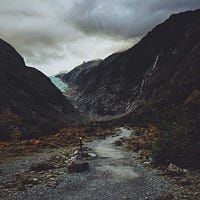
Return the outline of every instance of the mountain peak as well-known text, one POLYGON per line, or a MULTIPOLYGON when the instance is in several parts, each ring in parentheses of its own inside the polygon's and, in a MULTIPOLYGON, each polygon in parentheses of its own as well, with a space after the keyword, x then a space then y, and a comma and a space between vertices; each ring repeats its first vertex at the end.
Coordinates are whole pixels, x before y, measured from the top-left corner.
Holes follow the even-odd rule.
POLYGON ((77 103, 82 111, 89 114, 102 116, 107 115, 116 115, 125 113, 137 108, 137 102, 147 102, 153 99, 165 98, 165 104, 177 104, 182 103, 187 96, 195 89, 199 89, 199 57, 200 13, 200 9, 193 11, 189 11, 173 15, 163 23, 157 26, 150 32, 136 45, 124 52, 113 54, 99 63, 95 67, 91 68, 85 74, 85 69, 82 65, 77 68, 82 71, 81 75, 77 70, 73 70, 64 76, 63 80, 75 86, 79 94, 76 98, 77 103))

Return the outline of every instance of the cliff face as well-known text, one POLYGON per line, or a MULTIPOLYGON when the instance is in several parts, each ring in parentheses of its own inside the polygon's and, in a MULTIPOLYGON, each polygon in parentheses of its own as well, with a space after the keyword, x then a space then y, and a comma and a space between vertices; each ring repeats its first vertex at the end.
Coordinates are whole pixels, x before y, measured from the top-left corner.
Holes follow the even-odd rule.
MULTIPOLYGON (((200 10, 195 10, 173 15, 163 23, 157 26, 150 32, 136 45, 124 52, 114 54, 108 57, 96 66, 89 69, 86 74, 82 74, 80 81, 72 81, 78 93, 76 97, 76 101, 80 109, 84 112, 88 114, 104 116, 105 115, 115 115, 133 111, 140 106, 146 104, 151 101, 155 101, 160 102, 160 106, 169 106, 182 104, 191 93, 195 90, 199 90, 200 84, 200 39, 200 10)), ((64 81, 69 82, 70 77, 75 77, 76 71, 72 71, 66 75, 67 79, 63 78, 64 81)))
POLYGON ((0 39, 0 137, 5 139, 10 137, 10 135, 20 134, 26 137, 48 134, 56 130, 57 127, 64 124, 69 125, 80 122, 81 118, 79 114, 57 88, 51 83, 50 79, 36 69, 26 66, 23 59, 12 46, 0 39))
POLYGON ((73 70, 66 74, 61 74, 56 76, 60 78, 61 78, 70 85, 73 86, 80 86, 87 82, 87 80, 85 80, 85 78, 90 71, 94 69, 93 68, 99 65, 102 61, 101 59, 97 60, 94 60, 86 62, 84 62, 80 65, 74 68, 73 70))

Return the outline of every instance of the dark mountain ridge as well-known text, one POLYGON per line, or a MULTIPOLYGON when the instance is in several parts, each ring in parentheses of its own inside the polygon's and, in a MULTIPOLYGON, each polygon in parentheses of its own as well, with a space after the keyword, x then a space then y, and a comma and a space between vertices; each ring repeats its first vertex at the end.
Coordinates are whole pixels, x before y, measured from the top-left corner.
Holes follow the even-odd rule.
POLYGON ((56 130, 59 126, 74 124, 80 122, 81 118, 79 112, 73 108, 71 104, 51 82, 49 78, 34 68, 26 66, 23 59, 12 46, 0 39, 0 137, 4 139, 17 136, 22 137, 29 137, 43 135, 51 133, 56 130))
POLYGON ((95 67, 90 69, 80 82, 74 82, 76 88, 75 99, 80 110, 89 115, 105 116, 105 121, 100 122, 102 125, 110 123, 118 126, 125 124, 132 126, 143 127, 151 127, 152 124, 158 128, 158 135, 153 137, 152 135, 148 137, 148 133, 139 132, 131 142, 134 148, 146 152, 150 152, 149 156, 156 162, 160 164, 168 165, 172 163, 185 168, 199 168, 200 164, 200 138, 199 134, 200 126, 200 9, 193 11, 189 11, 173 15, 163 23, 157 26, 142 39, 138 44, 124 52, 114 54, 108 57, 95 67), (104 115, 111 115, 112 119, 108 121, 109 117, 104 115), (144 141, 146 136, 148 140, 144 141))
MULTIPOLYGON (((173 15, 163 23, 157 26, 150 32, 137 44, 126 51, 109 56, 98 65, 88 70, 86 74, 76 77, 77 81, 72 82, 77 89, 79 95, 75 97, 81 111, 89 114, 102 116, 109 115, 116 115, 133 111, 139 106, 153 99, 163 99, 163 105, 181 104, 195 90, 199 90, 199 70, 200 20, 200 10, 195 10, 173 15)), ((72 71, 63 77, 64 81, 68 82, 70 76, 75 76, 76 71, 72 71)))
POLYGON ((79 85, 83 84, 85 80, 85 75, 86 77, 88 72, 89 73, 92 69, 93 68, 100 64, 103 61, 100 59, 96 60, 94 60, 86 62, 84 62, 80 65, 74 68, 73 70, 66 74, 58 74, 57 77, 64 79, 68 84, 72 86, 79 85))

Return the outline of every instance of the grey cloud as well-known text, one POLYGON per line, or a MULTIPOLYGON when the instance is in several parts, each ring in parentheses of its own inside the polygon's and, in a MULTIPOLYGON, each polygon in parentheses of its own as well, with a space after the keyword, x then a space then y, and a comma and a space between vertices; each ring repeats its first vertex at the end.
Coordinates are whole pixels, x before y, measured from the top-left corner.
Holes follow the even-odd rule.
POLYGON ((196 0, 170 0, 166 1, 158 0, 154 0, 152 4, 151 3, 150 8, 152 11, 165 10, 166 10, 174 12, 185 10, 194 9, 200 8, 200 2, 196 0))
POLYGON ((23 0, 19 0, 15 2, 8 0, 6 4, 5 1, 0 1, 0 24, 1 28, 0 33, 1 38, 12 44, 25 58, 27 62, 36 65, 36 66, 41 64, 43 65, 47 64, 53 60, 63 59, 65 57, 64 48, 63 46, 78 38, 80 38, 82 34, 75 30, 73 26, 69 26, 64 23, 64 18, 62 18, 64 10, 59 2, 59 0, 55 5, 55 1, 41 1, 37 0, 33 3, 23 0))
POLYGON ((146 1, 136 0, 114 0, 110 1, 104 0, 98 1, 100 0, 78 0, 73 6, 68 16, 70 19, 76 26, 80 30, 87 34, 99 34, 114 37, 112 36, 123 38, 131 38, 141 36, 154 26, 162 21, 172 14, 183 10, 192 9, 200 7, 200 2, 195 0, 165 0, 167 1, 159 0, 150 0, 146 1))
POLYGON ((131 46, 148 31, 152 29, 157 24, 164 20, 173 13, 191 9, 200 8, 200 1, 196 0, 149 0, 145 1, 137 0, 63 0, 33 0, 35 1, 19 0, 15 1, 11 0, 0 0, 0 37, 8 42, 16 48, 24 57, 28 65, 32 65, 38 68, 47 74, 58 72, 64 68, 69 70, 84 60, 104 57, 114 52, 131 46))

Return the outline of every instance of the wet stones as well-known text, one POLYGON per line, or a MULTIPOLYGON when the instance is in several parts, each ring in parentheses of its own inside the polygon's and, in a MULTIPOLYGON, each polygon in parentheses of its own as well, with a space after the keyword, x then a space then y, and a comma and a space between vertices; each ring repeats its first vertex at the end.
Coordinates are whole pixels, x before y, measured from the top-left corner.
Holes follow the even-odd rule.
POLYGON ((73 161, 71 162, 79 160, 80 161, 84 161, 96 158, 96 154, 92 153, 90 153, 88 148, 86 147, 85 146, 81 152, 80 149, 73 151, 75 152, 71 154, 70 157, 70 161, 73 161))
POLYGON ((115 146, 122 146, 123 142, 122 144, 122 141, 118 140, 119 141, 115 141, 114 145, 115 143, 115 146))
POLYGON ((185 174, 184 170, 181 168, 180 168, 174 164, 172 163, 171 162, 167 168, 166 173, 172 176, 177 176, 185 174))
POLYGON ((126 140, 126 137, 123 137, 121 138, 113 143, 115 144, 113 145, 118 146, 122 146, 124 142, 125 144, 126 140))
POLYGON ((89 170, 89 163, 87 162, 88 160, 96 158, 96 154, 92 153, 90 153, 88 148, 86 147, 85 146, 82 150, 82 151, 79 149, 75 150, 74 153, 71 154, 70 162, 71 161, 67 166, 67 169, 69 173, 79 172, 83 172, 89 170))

